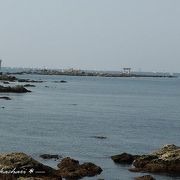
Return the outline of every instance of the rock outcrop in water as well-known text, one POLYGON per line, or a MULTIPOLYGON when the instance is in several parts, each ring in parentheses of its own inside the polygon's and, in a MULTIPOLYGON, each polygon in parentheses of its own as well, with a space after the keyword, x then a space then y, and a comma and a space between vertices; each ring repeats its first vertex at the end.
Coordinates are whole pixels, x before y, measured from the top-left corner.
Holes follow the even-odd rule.
POLYGON ((4 97, 0 97, 0 99, 9 100, 11 100, 11 98, 6 96, 2 96, 4 97))
POLYGON ((18 79, 14 76, 4 75, 0 75, 0 81, 8 81, 13 82, 17 80, 18 79))
POLYGON ((18 79, 18 82, 22 82, 31 83, 42 83, 44 81, 39 80, 35 80, 25 79, 18 79))
POLYGON ((180 147, 176 146, 172 144, 173 145, 166 145, 162 148, 150 154, 146 155, 140 155, 142 156, 137 155, 133 155, 125 153, 111 157, 114 162, 122 164, 126 163, 129 164, 133 163, 134 168, 128 169, 132 172, 148 172, 161 173, 165 173, 180 174, 180 147))
POLYGON ((180 174, 180 147, 173 145, 165 145, 164 147, 148 155, 143 155, 136 159, 133 163, 133 166, 134 164, 135 168, 131 169, 131 171, 141 171, 146 172, 165 173, 171 173, 176 174, 176 173, 180 174))
MULTIPOLYGON (((94 176, 99 174, 103 171, 102 170, 101 168, 92 163, 86 163, 79 165, 79 161, 69 158, 64 158, 58 165, 58 169, 56 170, 48 166, 46 166, 35 160, 31 157, 23 153, 10 153, 8 154, 0 154, 0 179, 5 180, 60 180, 63 178, 62 177, 66 179, 79 179, 86 176, 94 176)), ((53 157, 48 155, 44 157, 50 158, 53 157)))
POLYGON ((0 177, 8 178, 17 179, 21 177, 45 177, 50 179, 53 178, 61 179, 61 175, 57 176, 57 171, 50 167, 44 165, 35 160, 31 157, 23 153, 11 153, 7 154, 0 154, 0 177))
POLYGON ((29 84, 25 84, 24 87, 37 87, 35 85, 29 84))
POLYGON ((63 80, 59 81, 52 81, 55 83, 67 83, 67 81, 63 80))
POLYGON ((97 175, 101 173, 102 171, 102 169, 98 166, 92 163, 85 163, 80 165, 79 162, 79 161, 72 159, 68 157, 62 160, 60 164, 58 164, 59 169, 60 173, 63 178, 72 179, 77 179, 82 178, 87 176, 89 177, 97 175))
POLYGON ((23 93, 32 92, 28 90, 22 86, 18 85, 13 87, 9 86, 8 87, 2 86, 0 86, 0 93, 23 93))
POLYGON ((63 157, 59 156, 61 155, 51 154, 43 154, 39 156, 43 159, 49 160, 47 159, 53 159, 57 160, 63 157))
POLYGON ((155 178, 150 175, 143 175, 145 176, 137 177, 136 176, 135 180, 157 180, 155 178))
POLYGON ((134 160, 138 158, 139 157, 141 156, 137 155, 133 155, 125 153, 121 153, 123 154, 111 156, 111 158, 115 163, 124 164, 132 164, 134 160))

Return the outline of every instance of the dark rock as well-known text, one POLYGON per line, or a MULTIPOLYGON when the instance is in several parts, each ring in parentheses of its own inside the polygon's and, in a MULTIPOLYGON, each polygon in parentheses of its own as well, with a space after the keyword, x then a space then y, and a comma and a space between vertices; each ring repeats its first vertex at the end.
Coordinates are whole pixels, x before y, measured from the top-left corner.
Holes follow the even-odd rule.
POLYGON ((0 99, 9 100, 11 100, 11 98, 4 96, 2 97, 0 97, 0 99))
POLYGON ((115 163, 124 164, 132 164, 132 162, 140 156, 136 155, 133 155, 125 153, 121 153, 123 154, 111 156, 111 158, 115 163))
POLYGON ((35 87, 35 85, 27 84, 25 84, 24 87, 35 87))
POLYGON ((63 80, 59 81, 52 81, 55 83, 67 83, 67 81, 63 80))
POLYGON ((0 93, 23 93, 32 92, 28 90, 22 86, 18 85, 14 87, 7 86, 9 87, 0 86, 0 93))
POLYGON ((63 80, 61 80, 60 83, 67 83, 67 81, 63 80))
POLYGON ((61 156, 57 155, 45 154, 43 154, 39 156, 43 159, 58 159, 63 158, 61 156))
POLYGON ((73 103, 75 104, 70 104, 68 105, 77 106, 78 104, 73 103))
POLYGON ((107 139, 107 137, 103 136, 91 136, 92 138, 101 139, 107 139))
POLYGON ((3 84, 11 84, 7 81, 4 81, 3 84))
POLYGON ((167 145, 165 146, 159 150, 158 150, 153 153, 148 155, 144 155, 136 159, 133 164, 136 167, 129 170, 133 171, 139 171, 148 172, 163 173, 167 173, 180 174, 180 147, 173 145, 167 145))
POLYGON ((150 175, 144 175, 144 176, 133 178, 136 180, 157 180, 155 178, 150 175))
POLYGON ((61 179, 61 176, 56 173, 58 172, 54 169, 50 167, 44 165, 35 160, 29 156, 23 153, 10 153, 8 154, 0 154, 0 173, 1 177, 4 171, 9 172, 7 173, 7 177, 10 175, 14 174, 15 177, 18 178, 22 177, 24 179, 28 177, 30 177, 35 178, 33 177, 39 178, 39 177, 41 178, 42 176, 48 179, 52 179, 54 178, 61 179), (15 172, 20 172, 18 173, 12 173, 12 171, 15 172))
POLYGON ((22 82, 33 83, 42 83, 44 81, 39 80, 35 80, 23 79, 18 79, 18 82, 22 82))
POLYGON ((8 81, 13 82, 17 80, 18 79, 14 76, 4 75, 0 75, 0 80, 4 81, 8 81))
POLYGON ((14 175, 6 174, 0 174, 0 180, 17 180, 17 179, 14 175))
POLYGON ((72 159, 68 157, 62 160, 60 164, 58 164, 59 170, 60 173, 62 177, 66 178, 75 179, 82 178, 87 176, 89 177, 97 175, 101 173, 102 171, 102 169, 98 166, 92 163, 85 163, 81 165, 80 166, 79 161, 72 159))

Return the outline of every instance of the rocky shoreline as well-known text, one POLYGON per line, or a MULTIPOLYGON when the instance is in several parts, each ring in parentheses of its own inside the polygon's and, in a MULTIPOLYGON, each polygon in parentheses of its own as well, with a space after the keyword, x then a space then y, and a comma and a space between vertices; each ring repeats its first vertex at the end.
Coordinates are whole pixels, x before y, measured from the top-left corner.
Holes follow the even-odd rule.
POLYGON ((85 177, 92 177, 97 175, 101 173, 102 169, 98 166, 90 162, 79 165, 79 161, 72 159, 68 157, 65 158, 60 161, 57 166, 59 168, 55 169, 54 169, 39 162, 35 160, 31 157, 23 153, 20 152, 18 153, 0 154, 0 179, 5 180, 11 179, 14 180, 36 180, 34 179, 43 180, 48 180, 52 179, 57 180, 61 180, 62 178, 69 179, 79 179, 85 177))
MULTIPOLYGON (((52 168, 41 163, 37 161, 31 157, 23 153, 20 152, 18 153, 0 154, 0 179, 5 180, 10 180, 8 179, 17 180, 49 180, 51 179, 56 180, 60 180, 63 178, 68 180, 79 179, 86 177, 92 177, 100 174, 103 170, 102 168, 90 162, 85 162, 87 163, 80 164, 78 160, 73 159, 69 157, 62 158, 62 157, 58 155, 54 155, 46 154, 40 155, 41 158, 48 159, 56 159, 57 163, 57 169, 52 168)), ((172 144, 173 145, 166 145, 160 149, 152 153, 145 155, 133 155, 125 153, 118 155, 112 156, 111 158, 115 163, 122 164, 127 164, 135 166, 129 169, 131 173, 132 172, 136 172, 157 173, 157 174, 166 173, 176 175, 180 175, 180 147, 176 146, 172 144)), ((133 178, 136 180, 155 180, 154 176, 148 175, 133 178)))
MULTIPOLYGON (((145 155, 133 155, 126 153, 118 154, 120 155, 111 156, 111 158, 115 163, 122 164, 128 164, 134 166, 131 168, 129 168, 129 171, 132 172, 138 172, 155 173, 159 174, 163 173, 177 175, 179 176, 180 174, 180 147, 173 144, 169 145, 166 145, 164 146, 160 149, 152 153, 145 155)), ((148 177, 144 177, 145 180, 148 177)))

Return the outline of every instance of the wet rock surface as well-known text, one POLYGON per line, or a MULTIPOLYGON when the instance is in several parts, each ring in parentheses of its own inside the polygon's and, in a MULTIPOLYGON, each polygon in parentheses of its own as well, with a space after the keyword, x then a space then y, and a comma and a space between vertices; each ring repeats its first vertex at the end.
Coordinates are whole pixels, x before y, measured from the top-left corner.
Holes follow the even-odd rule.
POLYGON ((35 80, 25 79, 18 79, 18 82, 22 82, 33 83, 42 83, 44 81, 39 80, 35 80))
POLYGON ((137 155, 133 155, 126 153, 121 153, 123 154, 111 156, 111 158, 115 163, 124 164, 132 164, 134 160, 138 158, 139 157, 141 156, 137 155))
POLYGON ((103 136, 91 136, 92 138, 99 139, 103 139, 101 140, 106 139, 108 138, 104 136, 103 136))
POLYGON ((59 155, 47 154, 43 154, 39 156, 43 159, 49 160, 47 159, 53 159, 57 160, 62 158, 63 157, 59 155))
POLYGON ((0 93, 25 93, 30 92, 32 91, 28 90, 22 86, 18 85, 13 87, 9 86, 8 87, 2 86, 0 86, 0 93))
POLYGON ((180 147, 173 145, 165 145, 164 147, 148 155, 145 155, 141 156, 134 161, 133 164, 135 168, 132 168, 131 171, 137 172, 141 171, 146 172, 165 173, 167 173, 180 174, 180 147))
POLYGON ((63 80, 59 81, 52 81, 55 83, 67 83, 67 81, 63 80))
POLYGON ((14 76, 6 75, 0 75, 0 80, 3 81, 8 81, 13 82, 17 80, 18 79, 14 76))
MULTIPOLYGON (((60 180, 63 178, 62 177, 66 179, 79 179, 87 176, 90 177, 100 174, 102 171, 102 169, 94 164, 89 162, 87 163, 79 164, 79 161, 72 159, 68 157, 63 159, 58 165, 58 169, 56 170, 39 162, 35 160, 31 157, 25 154, 20 152, 21 153, 12 153, 0 154, 0 179, 5 180, 60 180)), ((48 158, 57 157, 59 155, 54 155, 44 154, 44 156, 42 157, 48 158)))
POLYGON ((24 87, 35 87, 35 85, 29 84, 25 84, 24 87))
POLYGON ((72 159, 68 157, 62 160, 61 163, 58 164, 59 170, 60 173, 63 178, 73 179, 77 179, 88 176, 89 177, 97 175, 101 173, 102 171, 102 169, 98 166, 92 163, 85 163, 80 165, 79 162, 79 161, 72 159))
POLYGON ((50 179, 51 177, 53 178, 57 178, 61 179, 61 175, 57 176, 56 170, 55 170, 52 168, 44 165, 35 160, 31 157, 23 153, 10 153, 8 154, 0 154, 0 169, 1 169, 0 173, 0 177, 5 178, 9 178, 9 177, 13 179, 13 178, 28 177, 45 177, 50 179))
POLYGON ((11 100, 11 98, 6 96, 2 96, 1 98, 0 96, 0 99, 9 100, 11 100))
POLYGON ((4 81, 3 84, 11 84, 7 81, 4 81))
POLYGON ((144 175, 144 176, 133 178, 136 180, 157 180, 155 178, 150 175, 144 175))

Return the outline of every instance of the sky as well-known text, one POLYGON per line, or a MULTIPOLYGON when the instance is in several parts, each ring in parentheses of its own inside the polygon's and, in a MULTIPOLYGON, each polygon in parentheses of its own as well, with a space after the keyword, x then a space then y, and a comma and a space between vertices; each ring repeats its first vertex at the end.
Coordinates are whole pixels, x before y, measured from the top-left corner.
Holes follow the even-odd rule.
POLYGON ((180 72, 180 0, 0 0, 0 57, 3 61, 3 66, 12 67, 57 68, 57 69, 72 68, 96 70, 119 70, 124 67, 130 67, 134 70, 149 71, 174 72, 180 72))

